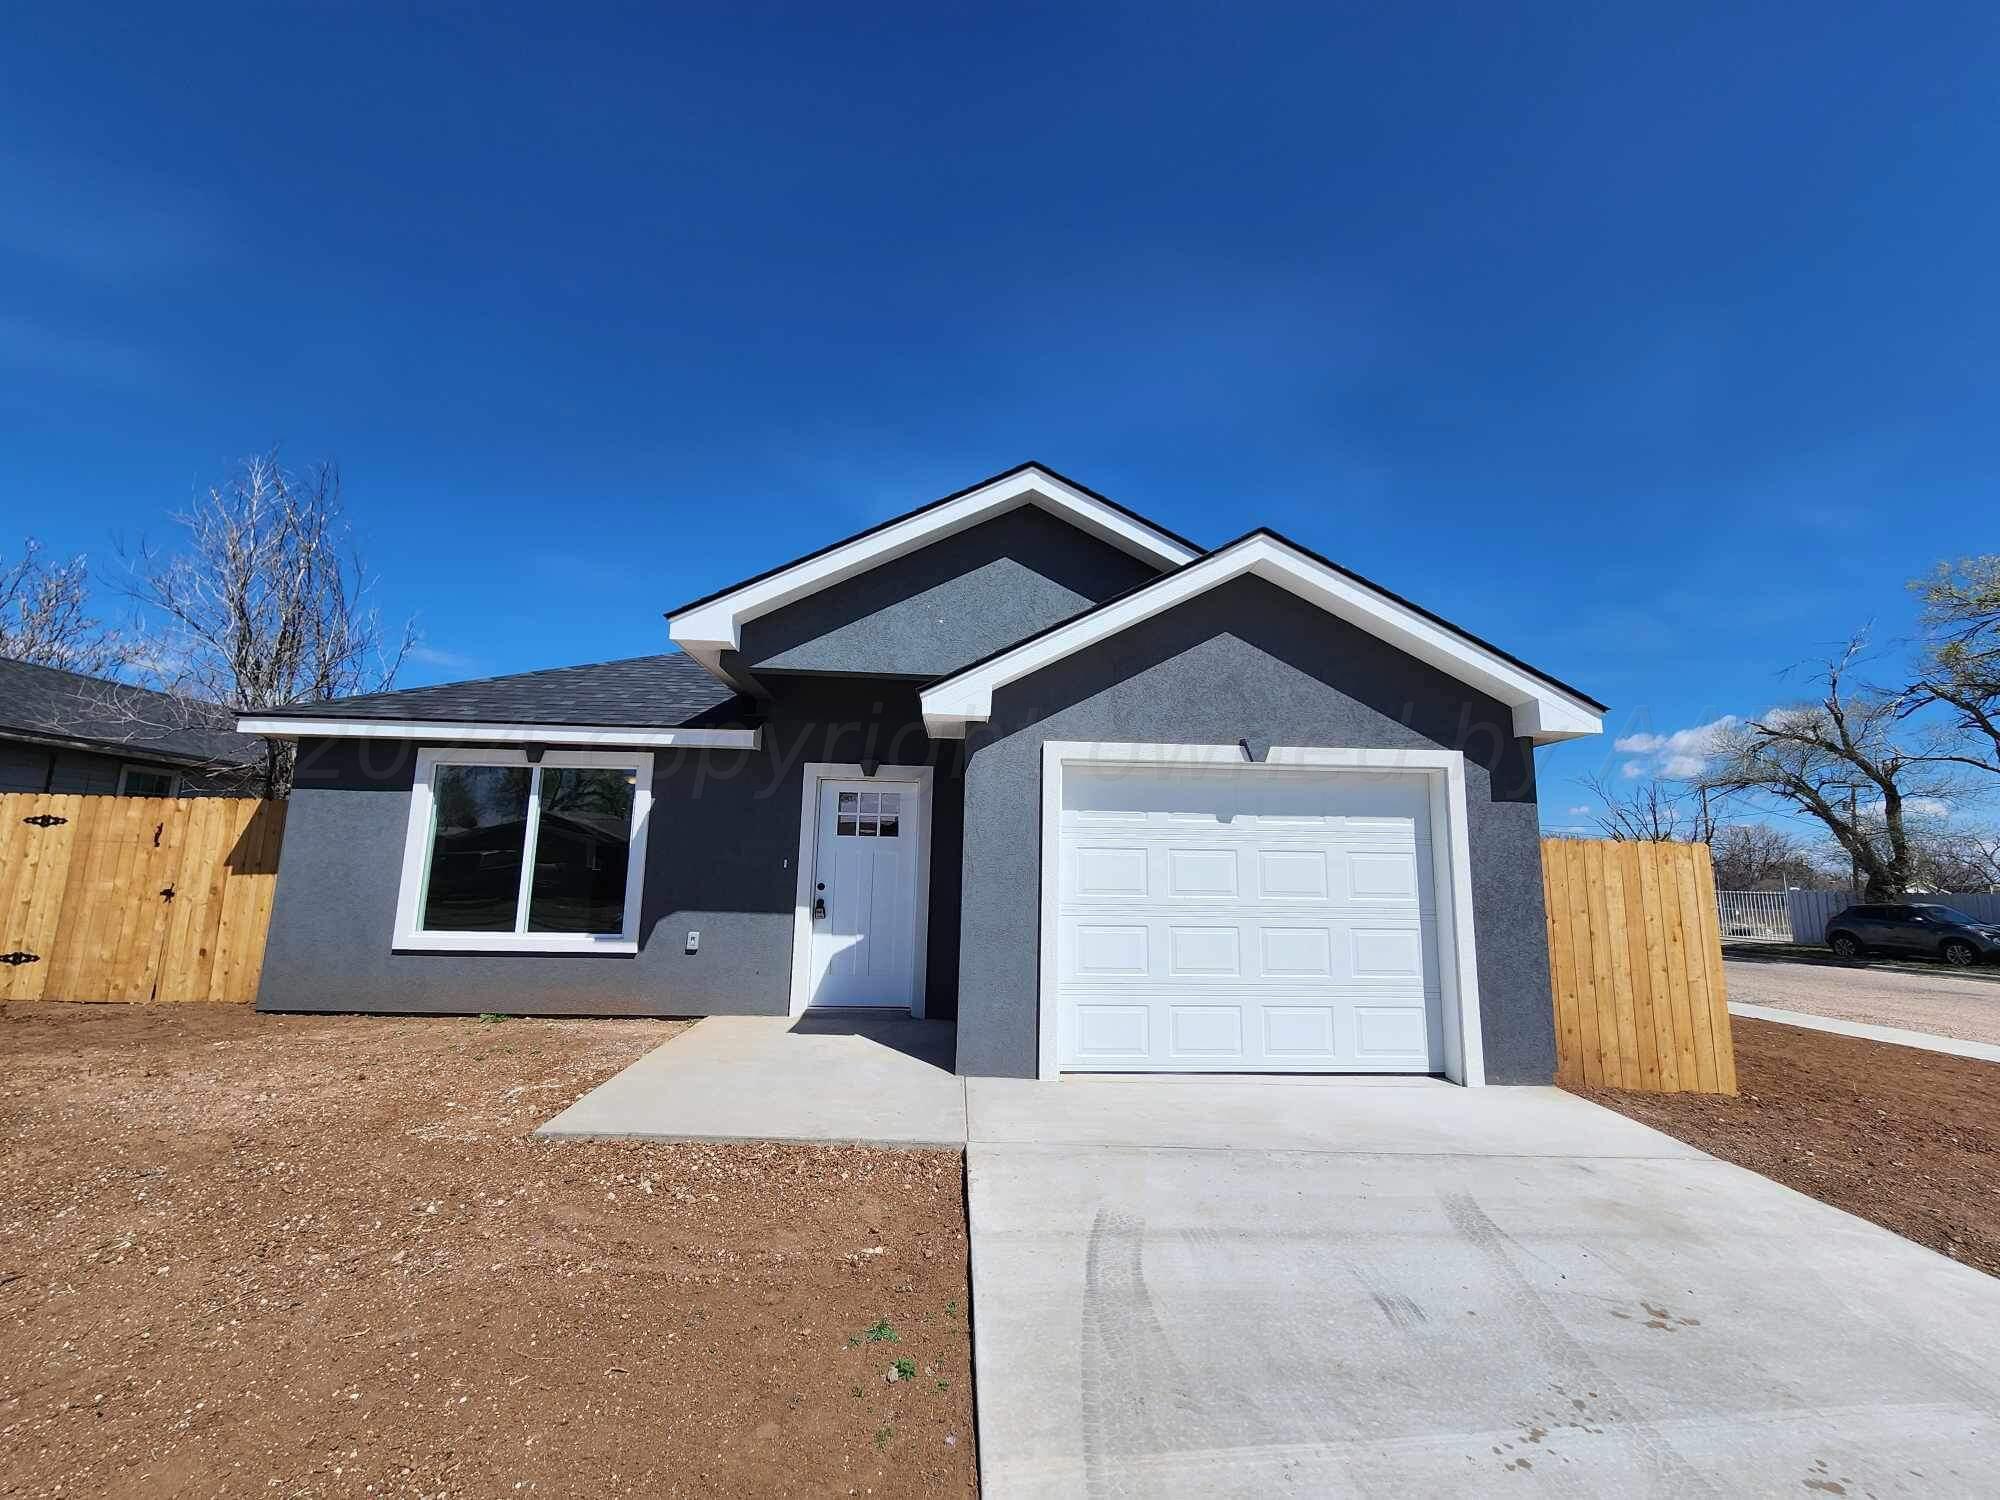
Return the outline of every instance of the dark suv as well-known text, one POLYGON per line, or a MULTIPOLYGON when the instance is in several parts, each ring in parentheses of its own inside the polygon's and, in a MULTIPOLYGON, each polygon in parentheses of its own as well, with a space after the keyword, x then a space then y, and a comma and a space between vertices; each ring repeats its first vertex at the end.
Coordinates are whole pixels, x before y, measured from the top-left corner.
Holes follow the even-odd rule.
POLYGON ((1854 959, 1870 952, 1919 954, 1938 957, 1955 966, 1967 966, 2000 956, 2000 924, 1983 923, 1947 905, 1909 904, 1849 906, 1838 913, 1826 924, 1826 943, 1838 957, 1854 959))

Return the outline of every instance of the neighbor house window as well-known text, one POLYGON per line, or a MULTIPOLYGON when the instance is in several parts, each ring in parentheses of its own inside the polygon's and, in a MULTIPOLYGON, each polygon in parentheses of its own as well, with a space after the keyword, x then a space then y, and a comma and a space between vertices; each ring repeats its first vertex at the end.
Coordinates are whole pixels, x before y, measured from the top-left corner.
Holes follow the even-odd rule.
POLYGON ((427 949, 634 951, 651 778, 649 753, 548 750, 537 764, 516 750, 427 750, 419 753, 399 901, 397 947, 427 949))
POLYGON ((139 765, 127 764, 121 767, 117 794, 123 796, 158 797, 173 797, 178 794, 180 781, 179 774, 171 769, 139 765))

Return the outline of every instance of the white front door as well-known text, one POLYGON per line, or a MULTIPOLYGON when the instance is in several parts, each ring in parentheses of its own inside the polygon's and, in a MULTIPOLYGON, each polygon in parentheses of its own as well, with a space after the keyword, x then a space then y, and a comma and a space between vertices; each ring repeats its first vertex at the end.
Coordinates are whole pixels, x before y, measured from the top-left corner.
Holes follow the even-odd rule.
POLYGON ((922 826, 919 784, 868 779, 821 781, 813 865, 809 1005, 911 1008, 916 995, 918 902, 925 897, 918 889, 918 842, 922 826))
POLYGON ((1428 793, 1424 778, 1354 771, 1070 767, 1064 775, 1059 844, 1058 1065, 1065 1071, 1434 1072, 1443 1067, 1438 934, 1428 793))

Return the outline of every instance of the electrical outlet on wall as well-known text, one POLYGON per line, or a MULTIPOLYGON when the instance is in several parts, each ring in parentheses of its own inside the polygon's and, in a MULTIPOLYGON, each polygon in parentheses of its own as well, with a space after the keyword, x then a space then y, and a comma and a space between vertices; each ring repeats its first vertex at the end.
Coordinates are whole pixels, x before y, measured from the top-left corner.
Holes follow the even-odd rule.
POLYGON ((693 954, 699 951, 700 935, 698 931, 691 930, 687 933, 685 945, 685 953, 693 954))

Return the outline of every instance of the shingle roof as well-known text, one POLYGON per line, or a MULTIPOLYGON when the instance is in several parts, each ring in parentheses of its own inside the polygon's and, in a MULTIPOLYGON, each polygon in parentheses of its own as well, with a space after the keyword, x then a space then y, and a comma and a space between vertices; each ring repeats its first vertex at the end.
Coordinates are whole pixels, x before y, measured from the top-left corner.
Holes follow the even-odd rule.
POLYGON ((720 683, 692 658, 675 652, 443 684, 306 705, 263 717, 340 718, 425 721, 522 723, 597 727, 682 727, 698 723, 717 725, 738 721, 751 710, 752 702, 720 683))
POLYGON ((188 723, 202 708, 148 689, 9 658, 0 658, 0 736, 66 743, 113 752, 143 752, 150 758, 177 764, 242 765, 258 760, 263 750, 257 738, 188 723))

